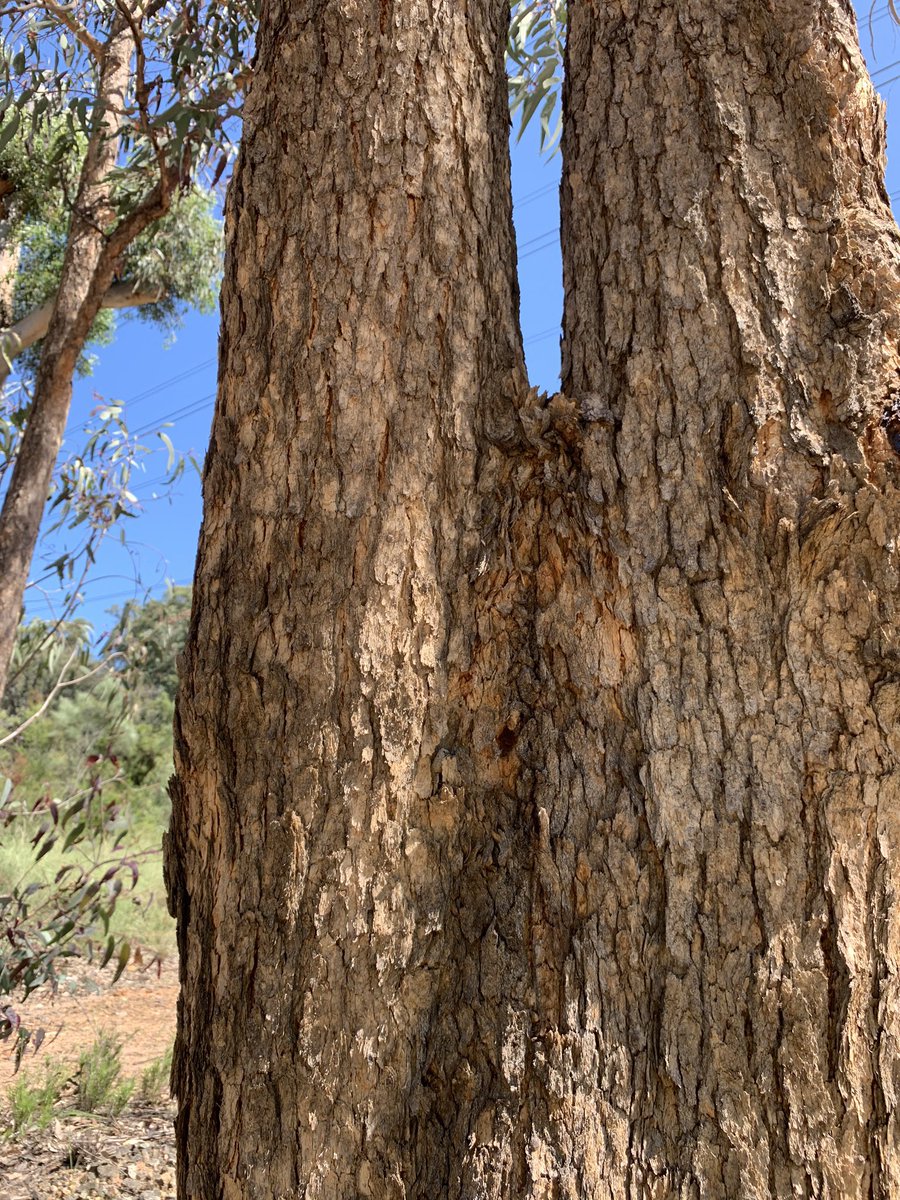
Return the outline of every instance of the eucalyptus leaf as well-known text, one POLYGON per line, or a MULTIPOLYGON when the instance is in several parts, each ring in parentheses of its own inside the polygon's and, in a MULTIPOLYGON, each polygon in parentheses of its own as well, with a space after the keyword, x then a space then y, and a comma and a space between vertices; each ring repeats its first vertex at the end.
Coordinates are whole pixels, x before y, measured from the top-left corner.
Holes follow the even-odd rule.
POLYGON ((540 143, 542 149, 552 149, 558 145, 561 128, 560 118, 551 126, 551 119, 558 106, 558 99, 563 77, 565 37, 567 14, 565 0, 512 0, 507 52, 508 62, 513 66, 508 75, 509 102, 520 139, 536 113, 540 114, 540 143))

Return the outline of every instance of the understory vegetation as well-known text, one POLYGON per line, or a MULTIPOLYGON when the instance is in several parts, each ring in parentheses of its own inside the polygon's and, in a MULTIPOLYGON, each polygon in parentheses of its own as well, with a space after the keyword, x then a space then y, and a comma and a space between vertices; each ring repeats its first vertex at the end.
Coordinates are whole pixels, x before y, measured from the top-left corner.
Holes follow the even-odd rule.
POLYGON ((171 1049, 152 1062, 136 1077, 125 1077, 121 1063, 122 1043, 102 1033, 73 1063, 50 1058, 39 1066, 21 1071, 6 1092, 5 1111, 0 1117, 0 1138, 17 1137, 32 1129, 45 1129, 53 1120, 64 1119, 68 1115, 103 1115, 116 1117, 128 1106, 155 1106, 168 1099, 172 1053, 171 1049))
POLYGON ((190 605, 190 588, 172 586, 163 599, 128 606, 118 614, 115 630, 98 649, 85 622, 70 622, 54 627, 35 620, 21 629, 0 720, 0 922, 4 948, 0 955, 0 1008, 6 1037, 18 1031, 14 1003, 43 982, 55 982, 59 961, 77 954, 96 959, 120 973, 135 950, 163 957, 174 951, 174 925, 165 908, 160 841, 168 819, 167 781, 171 773, 172 722, 176 684, 176 656, 184 640, 190 605))

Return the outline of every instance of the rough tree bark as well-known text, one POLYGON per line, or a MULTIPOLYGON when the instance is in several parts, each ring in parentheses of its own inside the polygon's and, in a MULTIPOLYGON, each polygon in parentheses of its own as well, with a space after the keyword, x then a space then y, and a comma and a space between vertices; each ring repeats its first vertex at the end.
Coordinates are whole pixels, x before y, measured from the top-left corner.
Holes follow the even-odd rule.
POLYGON ((484 570, 486 528, 477 470, 487 431, 513 430, 513 403, 524 391, 510 197, 504 47, 507 0, 388 4, 381 0, 273 1, 264 6, 240 156, 227 207, 220 388, 204 482, 205 512, 176 738, 178 775, 168 860, 184 982, 176 1066, 183 1197, 398 1196, 418 1177, 431 1196, 470 1159, 461 1131, 439 1150, 436 1129, 482 1101, 493 1071, 471 1009, 458 1030, 448 1004, 463 966, 478 958, 493 899, 478 877, 494 851, 493 830, 518 825, 510 790, 494 798, 489 781, 499 775, 491 695, 476 700, 481 750, 474 753, 458 664, 473 637, 471 583, 484 570), (449 1038, 456 1057, 427 1049, 434 1036, 449 1038), (465 794, 480 765, 487 777, 465 794), (465 895, 467 873, 480 897, 465 895))
POLYGON ((502 62, 505 0, 436 4, 273 0, 265 10, 245 144, 229 204, 221 386, 205 483, 206 511, 179 711, 167 872, 179 928, 183 989, 175 1067, 182 1198, 369 1197, 387 1198, 868 1197, 900 1196, 896 1111, 898 782, 897 461, 881 421, 898 394, 900 242, 883 193, 883 117, 861 63, 851 9, 840 2, 612 1, 571 5, 563 189, 566 298, 563 395, 544 399, 526 391, 515 319, 502 62))
MULTIPOLYGON (((615 1, 571 7, 563 202, 565 306, 564 390, 583 406, 607 409, 584 442, 581 479, 599 544, 610 553, 602 586, 583 576, 579 612, 597 596, 621 663, 609 697, 569 701, 576 727, 604 750, 604 811, 585 815, 576 842, 587 852, 597 898, 583 949, 558 961, 593 1018, 575 1022, 574 1034, 595 1037, 600 1063, 616 1059, 614 1116, 602 1123, 618 1145, 602 1174, 630 1195, 900 1196, 897 1130, 898 793, 897 462, 880 422, 899 394, 900 242, 884 191, 884 118, 861 61, 851 6, 839 0, 771 5, 694 0, 676 6, 615 1), (653 880, 645 906, 622 881, 653 880)), ((553 614, 548 652, 571 661, 579 645, 553 614)))

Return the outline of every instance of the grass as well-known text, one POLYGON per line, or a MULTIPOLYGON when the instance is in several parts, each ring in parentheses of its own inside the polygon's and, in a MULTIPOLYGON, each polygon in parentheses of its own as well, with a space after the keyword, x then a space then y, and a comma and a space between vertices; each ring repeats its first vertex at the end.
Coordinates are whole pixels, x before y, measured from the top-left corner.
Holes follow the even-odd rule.
POLYGON ((0 1131, 8 1136, 14 1136, 31 1128, 46 1128, 55 1117, 55 1107, 70 1076, 70 1070, 63 1064, 52 1061, 46 1063, 39 1077, 35 1072, 23 1071, 9 1088, 7 1094, 10 1124, 7 1128, 0 1131))
POLYGON ((122 1043, 109 1035, 101 1034, 89 1049, 80 1055, 75 1078, 75 1108, 82 1113, 95 1113, 103 1111, 114 1117, 119 1115, 125 1108, 135 1088, 135 1081, 121 1077, 121 1057, 122 1043))
POLYGON ((102 1033, 88 1049, 82 1052, 75 1066, 55 1060, 48 1061, 40 1072, 23 1070, 7 1090, 7 1123, 0 1126, 0 1137, 14 1138, 30 1130, 46 1128, 55 1118, 64 1120, 67 1114, 103 1114, 117 1118, 135 1096, 140 1103, 154 1105, 168 1099, 172 1054, 172 1048, 144 1069, 139 1080, 123 1077, 121 1065, 122 1042, 102 1033))
POLYGON ((140 1101, 145 1104, 158 1104, 170 1095, 169 1086, 173 1055, 173 1047, 170 1047, 165 1053, 149 1065, 142 1073, 138 1090, 138 1096, 140 1101))

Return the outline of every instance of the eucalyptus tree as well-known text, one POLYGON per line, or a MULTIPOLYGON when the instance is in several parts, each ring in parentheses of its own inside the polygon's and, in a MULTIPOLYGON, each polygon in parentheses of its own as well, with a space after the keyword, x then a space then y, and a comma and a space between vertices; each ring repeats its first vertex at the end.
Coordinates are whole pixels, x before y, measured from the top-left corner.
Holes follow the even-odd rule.
MULTIPOLYGON (((201 0, 76 0, 68 5, 47 0, 0 4, 4 48, 0 73, 7 86, 0 129, 0 154, 24 136, 24 146, 55 144, 45 165, 51 172, 76 156, 75 172, 56 171, 56 182, 64 188, 65 215, 55 292, 11 322, 0 337, 6 362, 35 346, 32 394, 25 427, 0 515, 0 690, 2 694, 31 559, 69 410, 74 373, 103 308, 145 304, 161 308, 177 299, 148 237, 152 231, 165 247, 166 220, 170 241, 183 231, 198 184, 212 184, 227 166, 238 122, 242 92, 249 76, 248 49, 255 13, 252 0, 206 3, 201 0)), ((16 178, 6 170, 0 190, 5 214, 16 213, 16 178)), ((5 278, 18 278, 16 250, 6 238, 1 266, 5 278)), ((5 287, 2 299, 15 306, 15 286, 5 287)))
POLYGON ((884 188, 884 114, 863 66, 852 9, 841 0, 574 3, 569 14, 563 132, 562 234, 565 288, 562 392, 544 397, 527 386, 518 319, 504 55, 509 10, 503 0, 266 0, 228 213, 219 392, 204 483, 205 512, 178 712, 168 875, 184 980, 173 1078, 178 1093, 179 1193, 184 1200, 334 1198, 895 1197, 900 1193, 896 1079, 900 1070, 900 835, 898 631, 900 240, 884 188))
MULTIPOLYGON (((32 383, 40 355, 40 343, 48 330, 69 240, 71 201, 87 148, 84 134, 71 135, 66 120, 60 117, 33 132, 21 123, 0 154, 0 180, 6 189, 0 200, 0 376, 5 380, 13 369, 19 382, 32 383)), ((221 265, 221 223, 215 212, 216 200, 214 193, 195 184, 175 198, 168 213, 131 242, 116 264, 115 274, 87 336, 86 345, 92 348, 108 344, 114 336, 116 310, 128 310, 165 329, 176 329, 181 315, 187 307, 209 312, 215 301, 221 265)), ((87 375, 93 366, 93 356, 84 351, 79 360, 76 372, 87 375)), ((27 401, 30 387, 21 389, 27 401)))

